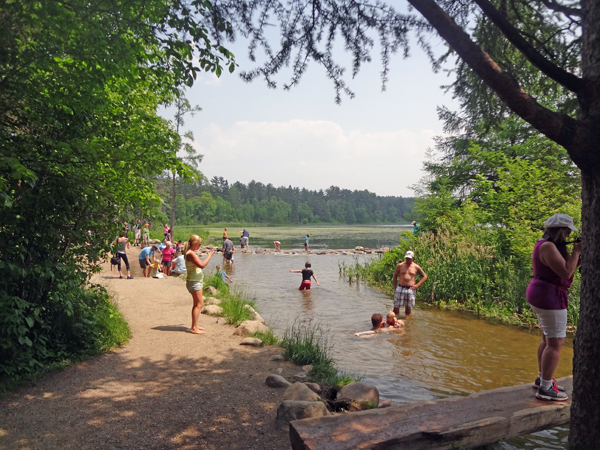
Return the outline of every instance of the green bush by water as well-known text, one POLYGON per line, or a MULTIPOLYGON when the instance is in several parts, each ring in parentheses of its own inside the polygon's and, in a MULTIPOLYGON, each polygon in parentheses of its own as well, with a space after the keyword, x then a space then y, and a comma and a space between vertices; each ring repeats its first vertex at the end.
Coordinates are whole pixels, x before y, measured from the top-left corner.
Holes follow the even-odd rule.
POLYGON ((248 305, 254 308, 255 306, 254 302, 248 299, 248 294, 243 289, 235 288, 227 291, 222 291, 219 295, 220 299, 222 300, 219 306, 223 309, 223 316, 227 318, 227 323, 237 325, 247 320, 251 320, 252 318, 251 312, 244 306, 248 305))
POLYGON ((265 333, 258 331, 250 335, 250 337, 256 338, 261 340, 265 345, 278 345, 280 344, 280 340, 270 329, 265 333))
POLYGON ((341 372, 337 369, 334 358, 331 355, 333 348, 329 341, 328 330, 324 329, 320 324, 316 323, 304 324, 296 321, 291 327, 286 330, 280 344, 284 349, 283 357, 296 365, 305 365, 309 364, 313 366, 308 374, 310 379, 317 383, 338 388, 355 381, 360 381, 364 378, 358 375, 341 372))

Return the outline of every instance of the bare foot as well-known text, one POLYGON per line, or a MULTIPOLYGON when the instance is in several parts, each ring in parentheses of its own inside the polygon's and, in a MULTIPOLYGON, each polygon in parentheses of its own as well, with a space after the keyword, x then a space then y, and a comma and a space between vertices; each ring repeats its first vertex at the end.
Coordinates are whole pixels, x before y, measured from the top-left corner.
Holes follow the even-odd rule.
POLYGON ((191 328, 190 333, 195 334, 205 334, 205 333, 204 329, 194 330, 193 331, 191 328))

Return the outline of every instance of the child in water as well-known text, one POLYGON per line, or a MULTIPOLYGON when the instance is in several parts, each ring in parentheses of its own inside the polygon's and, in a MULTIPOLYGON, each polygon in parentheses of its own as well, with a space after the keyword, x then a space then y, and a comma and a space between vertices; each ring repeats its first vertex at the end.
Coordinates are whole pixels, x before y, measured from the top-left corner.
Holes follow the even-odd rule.
POLYGON ((404 325, 403 321, 396 319, 395 315, 393 311, 389 311, 386 315, 386 320, 384 323, 382 314, 377 313, 372 315, 371 320, 373 327, 371 330, 362 332, 355 333, 355 336, 361 337, 374 335, 376 332, 385 331, 391 331, 398 328, 402 328, 404 325))
POLYGON ((310 290, 311 288, 311 275, 316 282, 319 287, 320 285, 314 273, 311 269, 311 265, 310 261, 305 263, 305 268, 301 270, 290 270, 291 273, 302 273, 302 282, 298 290, 305 290, 303 289, 310 290))
POLYGON ((221 265, 217 265, 216 267, 217 271, 217 275, 220 275, 223 283, 227 282, 224 280, 228 279, 230 283, 233 283, 233 281, 227 274, 223 269, 222 271, 222 267, 221 265))
POLYGON ((404 327, 404 321, 397 319, 395 313, 391 310, 387 312, 386 317, 386 323, 387 327, 394 328, 399 328, 404 327))

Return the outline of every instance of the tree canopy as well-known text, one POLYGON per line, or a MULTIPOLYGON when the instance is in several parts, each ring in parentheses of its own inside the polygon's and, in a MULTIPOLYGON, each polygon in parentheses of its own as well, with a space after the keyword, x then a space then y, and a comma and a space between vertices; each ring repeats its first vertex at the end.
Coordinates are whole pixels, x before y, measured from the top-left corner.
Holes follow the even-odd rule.
MULTIPOLYGON (((192 83, 198 71, 207 70, 217 73, 234 68, 233 54, 210 39, 199 20, 211 5, 205 1, 170 1, 154 0, 41 2, 28 0, 2 2, 0 9, 0 220, 3 228, 0 237, 2 278, 0 282, 0 381, 32 373, 49 362, 95 347, 95 340, 105 332, 99 310, 104 301, 85 290, 95 260, 106 252, 122 225, 120 219, 129 208, 144 208, 158 198, 153 190, 152 178, 166 170, 176 170, 183 178, 195 174, 176 154, 181 137, 157 113, 158 106, 175 98, 179 85, 192 83)), ((228 24, 215 24, 221 31, 227 31, 228 24)))

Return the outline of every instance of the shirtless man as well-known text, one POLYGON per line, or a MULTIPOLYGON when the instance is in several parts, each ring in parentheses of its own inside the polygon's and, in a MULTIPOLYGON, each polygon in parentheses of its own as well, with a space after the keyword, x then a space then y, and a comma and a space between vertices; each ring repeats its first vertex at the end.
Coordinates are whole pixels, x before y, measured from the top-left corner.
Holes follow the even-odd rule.
POLYGON ((394 313, 398 315, 401 306, 405 305, 405 315, 409 316, 415 304, 415 291, 427 280, 427 276, 424 272, 421 267, 413 262, 414 254, 412 251, 407 251, 405 255, 405 262, 399 263, 394 273, 392 282, 395 291, 394 300, 394 313), (421 277, 420 281, 416 284, 416 278, 417 274, 421 277))

